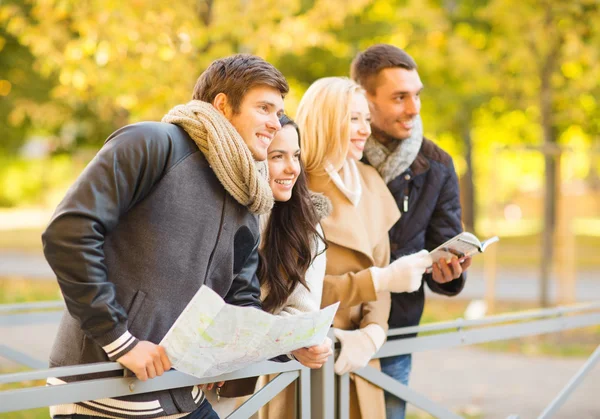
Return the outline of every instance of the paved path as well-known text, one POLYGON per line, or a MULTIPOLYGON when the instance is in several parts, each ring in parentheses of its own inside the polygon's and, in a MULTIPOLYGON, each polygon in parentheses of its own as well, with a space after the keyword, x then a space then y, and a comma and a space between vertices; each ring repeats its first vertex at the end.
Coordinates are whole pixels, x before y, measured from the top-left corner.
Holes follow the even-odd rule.
MULTIPOLYGON (((505 419, 511 414, 517 414, 523 419, 537 417, 584 364, 585 359, 541 357, 532 357, 514 354, 498 353, 463 347, 440 352, 436 351, 418 353, 414 355, 413 373, 410 384, 413 388, 437 402, 456 411, 478 413, 485 419, 505 419)), ((554 417, 568 419, 600 418, 600 363, 598 363, 554 417)), ((416 411, 412 406, 409 411, 416 411)))
POLYGON ((0 251, 0 276, 12 276, 41 279, 53 279, 54 275, 42 254, 32 253, 23 253, 11 251, 0 251))

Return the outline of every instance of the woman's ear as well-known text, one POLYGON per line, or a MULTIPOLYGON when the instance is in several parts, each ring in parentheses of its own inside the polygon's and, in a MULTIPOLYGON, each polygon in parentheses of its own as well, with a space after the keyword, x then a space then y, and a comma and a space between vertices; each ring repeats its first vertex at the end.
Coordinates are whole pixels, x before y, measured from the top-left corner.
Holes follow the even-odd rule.
POLYGON ((227 95, 224 93, 218 93, 215 97, 212 104, 215 108, 229 120, 233 114, 231 107, 229 103, 227 95))

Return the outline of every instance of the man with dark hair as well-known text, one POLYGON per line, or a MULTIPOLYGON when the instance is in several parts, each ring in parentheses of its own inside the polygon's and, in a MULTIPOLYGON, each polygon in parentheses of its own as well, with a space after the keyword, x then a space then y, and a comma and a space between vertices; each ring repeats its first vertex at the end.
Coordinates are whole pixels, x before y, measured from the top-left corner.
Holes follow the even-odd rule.
MULTIPOLYGON (((257 276, 259 232, 257 215, 269 212, 273 204, 273 197, 264 171, 267 149, 276 132, 281 128, 279 121, 288 84, 280 72, 261 58, 241 54, 214 61, 198 79, 192 102, 177 106, 167 113, 161 122, 144 122, 124 127, 111 135, 59 204, 43 236, 44 253, 58 280, 68 311, 64 313, 50 358, 51 367, 117 360, 141 380, 161 375, 172 366, 163 348, 157 345, 201 286, 208 285, 230 304, 260 308, 260 288, 257 276)), ((195 386, 51 407, 52 417, 171 418, 217 418, 199 386, 195 386)), ((323 364, 331 350, 322 345, 294 353, 297 359, 310 359, 323 364)), ((48 379, 49 386, 82 379, 115 376, 118 371, 88 376, 48 379)))
MULTIPOLYGON (((420 95, 423 88, 415 61, 404 51, 392 45, 380 44, 371 47, 356 56, 351 67, 351 77, 365 88, 370 107, 372 136, 367 140, 364 151, 364 161, 376 168, 387 184, 395 199, 401 212, 401 219, 390 229, 391 261, 423 249, 431 250, 462 231, 458 181, 451 157, 431 141, 423 137, 423 131, 420 115, 420 95)), ((434 264, 432 272, 423 275, 424 280, 433 292, 449 296, 457 295, 463 289, 465 278, 464 272, 471 263, 470 257, 461 262, 454 258, 448 263, 434 264)), ((424 286, 412 293, 392 293, 392 303, 389 321, 390 329, 418 325, 424 308, 424 286)), ((408 386, 411 363, 411 354, 381 359, 382 371, 408 386)), ((386 392, 386 412, 388 418, 398 419, 405 417, 405 402, 386 392)), ((402 335, 408 338, 415 335, 402 335)))

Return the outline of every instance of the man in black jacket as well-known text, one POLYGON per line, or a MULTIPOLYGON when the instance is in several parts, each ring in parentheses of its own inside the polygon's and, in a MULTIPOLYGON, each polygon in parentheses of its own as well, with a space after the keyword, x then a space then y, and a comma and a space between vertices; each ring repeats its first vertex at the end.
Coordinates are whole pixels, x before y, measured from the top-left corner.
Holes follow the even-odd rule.
MULTIPOLYGON (((279 120, 288 86, 282 74, 270 64, 255 56, 241 54, 214 61, 199 78, 193 93, 194 100, 171 110, 161 122, 145 122, 124 127, 113 134, 69 190, 57 208, 43 236, 44 253, 58 280, 68 311, 64 313, 50 358, 51 367, 117 360, 142 380, 161 375, 172 366, 163 348, 157 345, 201 286, 208 285, 230 304, 261 308, 260 285, 256 276, 259 236, 258 215, 269 211, 273 203, 272 193, 257 163, 266 159, 268 145, 281 127, 279 120)), ((136 395, 52 406, 51 414, 54 418, 67 417, 156 418, 165 417, 197 419, 217 417, 198 386, 193 386, 136 395)), ((293 352, 298 360, 324 362, 331 348, 317 347, 293 352)), ((87 377, 48 378, 48 385, 57 385, 87 377)), ((116 375, 110 373, 96 374, 94 378, 116 375)))
MULTIPOLYGON (((372 134, 365 146, 364 161, 376 168, 387 184, 397 203, 402 217, 390 230, 391 260, 425 249, 431 250, 462 231, 458 181, 451 157, 432 142, 424 137, 420 116, 420 94, 423 88, 414 60, 404 51, 392 45, 380 44, 371 47, 356 56, 351 67, 351 77, 365 88, 370 107, 372 134)), ((460 261, 454 257, 449 263, 442 262, 434 265, 431 273, 424 274, 423 278, 433 292, 450 296, 458 294, 464 286, 465 277, 463 273, 470 265, 470 258, 460 261)), ((413 326, 419 324, 424 305, 424 286, 412 293, 392 293, 392 304, 389 321, 390 328, 413 326)), ((411 367, 411 354, 381 359, 382 370, 407 386, 411 367)), ((403 419, 405 414, 405 403, 386 392, 386 412, 388 418, 403 419)))

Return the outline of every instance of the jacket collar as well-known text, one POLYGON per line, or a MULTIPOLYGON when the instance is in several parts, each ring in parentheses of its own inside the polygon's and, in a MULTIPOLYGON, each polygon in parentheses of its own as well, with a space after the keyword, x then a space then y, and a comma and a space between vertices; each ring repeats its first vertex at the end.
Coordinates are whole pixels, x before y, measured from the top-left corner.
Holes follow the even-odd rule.
POLYGON ((411 165, 409 170, 413 171, 412 172, 413 176, 417 176, 426 172, 430 169, 430 165, 429 160, 424 156, 423 149, 426 143, 425 141, 424 141, 419 152, 417 156, 411 165))
POLYGON ((326 174, 325 176, 309 176, 309 186, 311 190, 322 193, 331 200, 333 209, 331 215, 321 220, 322 225, 327 241, 350 249, 363 254, 374 264, 373 251, 375 247, 388 232, 397 220, 397 215, 392 211, 382 211, 381 208, 385 208, 389 205, 395 206, 393 199, 386 190, 382 191, 389 196, 390 201, 386 202, 377 190, 373 190, 365 183, 361 174, 361 180, 364 193, 358 205, 354 207, 326 174), (375 218, 373 214, 379 214, 375 218))
POLYGON ((411 189, 420 190, 424 183, 426 176, 421 176, 430 170, 430 163, 423 152, 424 141, 420 151, 411 166, 403 173, 388 183, 388 186, 392 194, 403 193, 407 182, 411 182, 411 189))

